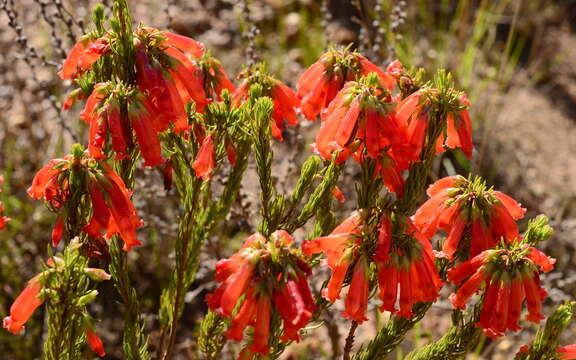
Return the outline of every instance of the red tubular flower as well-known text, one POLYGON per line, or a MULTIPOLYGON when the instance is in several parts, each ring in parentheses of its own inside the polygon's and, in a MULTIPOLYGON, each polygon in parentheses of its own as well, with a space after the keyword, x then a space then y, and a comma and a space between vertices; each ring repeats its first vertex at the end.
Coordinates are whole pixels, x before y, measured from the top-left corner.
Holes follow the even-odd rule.
POLYGON ((204 139, 193 164, 193 168, 196 174, 196 176, 201 178, 206 181, 212 177, 212 173, 215 167, 215 160, 214 147, 213 142, 214 134, 210 134, 204 138, 204 139))
POLYGON ((143 103, 130 103, 128 116, 133 129, 136 135, 145 166, 153 167, 164 164, 164 160, 161 155, 161 148, 157 133, 153 127, 153 116, 150 111, 143 103))
POLYGON ((360 54, 343 50, 334 50, 334 49, 322 55, 320 59, 306 70, 301 76, 297 84, 297 94, 301 101, 301 111, 308 120, 315 121, 318 115, 325 111, 336 95, 344 86, 347 81, 353 81, 362 76, 367 75, 372 72, 376 73, 382 85, 390 90, 394 85, 394 79, 387 73, 383 71, 360 54))
POLYGON ((361 323, 369 319, 365 316, 367 308, 370 282, 367 272, 369 271, 365 257, 360 257, 355 266, 348 294, 345 303, 345 310, 341 314, 346 318, 361 323))
POLYGON ((392 224, 387 214, 384 214, 380 221, 380 225, 378 243, 374 258, 378 271, 379 295, 382 302, 380 310, 395 313, 397 310, 395 306, 398 296, 400 305, 399 315, 408 318, 412 317, 412 306, 418 302, 434 302, 439 295, 439 291, 443 284, 439 277, 438 271, 434 262, 434 255, 430 244, 427 239, 421 235, 409 219, 406 219, 406 232, 412 241, 397 241, 392 235, 392 224))
POLYGON ((470 298, 485 285, 485 294, 479 321, 475 324, 483 329, 484 333, 489 337, 496 338, 504 335, 507 330, 516 331, 520 329, 518 322, 521 313, 523 299, 527 300, 528 315, 527 320, 538 323, 543 317, 541 313, 541 303, 547 295, 546 291, 540 287, 537 266, 548 268, 554 261, 544 256, 545 260, 538 259, 544 266, 540 265, 532 259, 530 255, 535 249, 526 245, 516 243, 510 248, 502 248, 485 251, 473 258, 449 270, 448 275, 448 280, 460 286, 456 292, 449 297, 455 308, 463 309, 470 298))
POLYGON ((572 345, 568 345, 563 347, 558 348, 557 351, 560 360, 572 360, 576 359, 576 344, 572 345))
POLYGON ((283 334, 280 340, 284 342, 299 341, 299 330, 305 327, 312 317, 316 307, 306 279, 310 274, 310 268, 293 248, 294 240, 285 230, 277 230, 267 239, 258 232, 246 239, 241 249, 229 258, 218 261, 216 265, 216 280, 220 285, 215 292, 206 296, 206 301, 210 309, 225 317, 231 318, 231 324, 225 335, 229 339, 241 342, 246 326, 252 326, 254 330, 252 345, 248 347, 248 351, 264 355, 269 352, 268 343, 272 311, 277 311, 283 321, 283 334), (243 299, 241 304, 237 303, 243 299))
POLYGON ((248 349, 253 353, 265 355, 271 350, 268 346, 270 328, 271 304, 267 296, 261 295, 256 306, 257 307, 255 320, 253 341, 248 349))
POLYGON ((256 303, 251 293, 247 293, 246 298, 236 316, 234 317, 228 330, 225 334, 226 338, 236 341, 242 341, 243 333, 245 329, 251 322, 255 316, 257 308, 256 303))
POLYGON ((310 256, 314 254, 322 253, 326 255, 325 265, 329 266, 332 272, 328 285, 323 291, 323 297, 333 303, 340 298, 340 294, 348 268, 354 259, 354 244, 359 241, 363 226, 362 216, 360 211, 354 211, 347 219, 334 229, 330 235, 313 239, 302 244, 302 253, 306 256, 310 256))
POLYGON ((305 277, 302 273, 297 279, 291 277, 273 296, 273 303, 278 310, 283 320, 284 333, 281 339, 283 341, 300 341, 298 330, 304 327, 311 319, 316 308, 305 277))
POLYGON ((42 284, 38 278, 34 278, 29 281, 27 285, 12 305, 10 309, 10 316, 3 318, 3 327, 14 334, 19 334, 24 328, 24 324, 28 321, 35 309, 42 304, 43 300, 39 298, 40 291, 42 290, 42 284))
POLYGON ((59 243, 63 235, 64 229, 64 219, 60 218, 58 218, 56 223, 52 232, 52 243, 55 248, 59 243))
POLYGON ((101 357, 105 356, 104 346, 102 340, 92 331, 88 329, 85 329, 84 331, 87 337, 87 341, 89 346, 97 355, 101 357))
POLYGON ((92 39, 85 37, 77 42, 73 47, 64 62, 61 71, 58 72, 58 76, 63 80, 76 78, 83 72, 90 69, 95 62, 103 55, 109 51, 109 44, 107 38, 92 39))
POLYGON ((468 244, 462 244, 462 240, 466 234, 470 234, 470 256, 472 257, 487 249, 493 248, 502 237, 508 243, 516 240, 519 235, 515 220, 522 218, 526 210, 515 201, 503 193, 486 188, 485 183, 478 179, 471 180, 458 176, 454 176, 442 179, 431 185, 427 193, 431 197, 415 212, 414 221, 416 225, 424 235, 430 239, 440 228, 447 232, 448 236, 444 243, 442 251, 450 257, 460 248, 468 244))
POLYGON ((240 85, 233 94, 232 99, 234 104, 238 107, 242 100, 247 99, 251 86, 255 84, 260 84, 263 89, 263 96, 267 96, 272 99, 274 106, 272 117, 274 121, 271 124, 271 132, 273 137, 278 140, 283 140, 282 133, 284 126, 284 119, 291 126, 297 125, 298 121, 296 111, 300 105, 300 101, 294 92, 280 81, 265 73, 261 65, 257 66, 245 72, 243 76, 245 77, 240 85))

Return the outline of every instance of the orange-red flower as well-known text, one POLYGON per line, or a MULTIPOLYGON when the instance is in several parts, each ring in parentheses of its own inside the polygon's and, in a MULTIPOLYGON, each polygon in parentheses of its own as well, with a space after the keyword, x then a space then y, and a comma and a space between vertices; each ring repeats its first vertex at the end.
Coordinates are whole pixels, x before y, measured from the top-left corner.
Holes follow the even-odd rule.
POLYGON ((518 323, 521 313, 523 300, 526 299, 528 311, 527 320, 538 323, 543 317, 541 313, 541 304, 547 295, 546 291, 541 287, 538 272, 538 268, 542 271, 550 271, 555 260, 546 256, 536 249, 522 244, 514 244, 510 249, 502 248, 484 251, 473 258, 448 271, 448 280, 459 286, 458 290, 449 297, 455 308, 464 309, 467 302, 481 287, 485 286, 485 295, 479 320, 476 325, 482 328, 486 335, 493 338, 503 336, 506 330, 516 331, 520 329, 518 323))
POLYGON ((388 89, 392 89, 394 85, 394 80, 389 74, 385 72, 358 53, 345 50, 340 50, 332 49, 321 56, 319 60, 308 68, 301 76, 297 84, 297 94, 301 101, 301 111, 308 120, 315 121, 318 115, 325 111, 336 95, 344 86, 346 82, 355 80, 372 72, 376 73, 382 85, 388 89))
POLYGON ((42 304, 43 300, 39 296, 43 286, 39 278, 37 277, 30 280, 25 288, 12 305, 10 309, 10 316, 3 318, 3 327, 14 334, 19 334, 24 328, 25 323, 28 321, 34 311, 42 304))
POLYGON ((32 198, 44 200, 52 210, 59 213, 57 224, 54 231, 53 241, 56 243, 60 240, 65 220, 69 211, 76 211, 76 209, 69 209, 67 203, 73 193, 79 197, 84 196, 90 199, 93 214, 90 222, 83 227, 84 231, 91 236, 97 238, 101 236, 100 230, 106 230, 108 237, 118 233, 124 241, 124 249, 129 250, 132 246, 141 245, 136 236, 136 228, 142 224, 130 199, 131 193, 127 190, 123 181, 109 165, 85 155, 80 156, 76 155, 52 160, 36 174, 28 193, 32 198), (74 187, 70 187, 72 179, 74 179, 74 187))
POLYGON ((225 336, 229 339, 241 342, 245 328, 252 325, 254 331, 253 340, 247 351, 264 355, 269 352, 270 321, 275 310, 283 320, 283 335, 280 341, 300 341, 298 331, 307 325, 316 307, 307 282, 310 270, 293 247, 295 241, 285 230, 277 230, 267 239, 258 233, 247 238, 240 250, 229 258, 218 261, 216 265, 216 281, 221 284, 215 292, 207 295, 206 302, 211 309, 222 316, 231 318, 231 324, 225 336), (243 303, 238 304, 241 298, 243 303))
POLYGON ((91 349, 99 356, 101 357, 105 356, 104 346, 102 340, 91 330, 87 328, 84 331, 86 335, 88 344, 91 349))
POLYGON ((214 147, 213 142, 214 134, 210 134, 204 138, 204 139, 193 164, 193 168, 197 176, 205 180, 212 178, 212 173, 215 167, 215 158, 214 147))
POLYGON ((486 189, 485 184, 480 179, 470 180, 460 176, 451 176, 439 180, 430 186, 427 193, 430 197, 416 212, 414 216, 414 222, 423 234, 430 238, 441 228, 448 233, 442 251, 451 257, 457 250, 469 245, 462 242, 466 234, 470 234, 470 256, 475 256, 484 250, 492 248, 503 238, 507 243, 518 239, 518 229, 515 220, 522 218, 526 210, 510 197, 498 191, 486 189))
POLYGON ((576 359, 576 344, 572 345, 568 345, 563 347, 558 348, 557 351, 560 360, 572 360, 576 359))
MULTIPOLYGON (((424 88, 413 93, 400 102, 397 106, 396 111, 399 123, 407 133, 407 142, 411 159, 418 159, 422 150, 429 125, 432 120, 430 117, 433 107, 433 97, 438 95, 438 90, 424 88)), ((444 146, 453 149, 460 147, 467 157, 471 159, 473 150, 471 120, 467 110, 470 104, 465 95, 461 95, 458 101, 459 103, 456 109, 448 112, 446 118, 446 123, 443 127, 446 131, 441 133, 436 142, 436 152, 440 153, 444 151, 444 146)))
POLYGON ((75 79, 84 72, 90 69, 95 62, 102 56, 109 52, 110 47, 108 37, 103 37, 94 39, 86 36, 80 39, 73 47, 64 62, 61 70, 58 74, 62 80, 71 79, 75 79))
POLYGON ((379 295, 382 302, 380 310, 396 313, 396 304, 398 297, 400 309, 398 315, 408 318, 412 317, 412 306, 418 302, 434 302, 439 295, 439 291, 443 284, 439 276, 434 260, 434 255, 429 241, 420 233, 408 217, 406 221, 405 237, 398 239, 393 235, 392 222, 386 213, 380 220, 378 243, 374 259, 377 265, 378 273, 379 295))
POLYGON ((284 120, 289 126, 294 126, 298 124, 298 120, 296 112, 300 105, 300 101, 292 89, 273 77, 265 73, 262 66, 257 66, 252 69, 247 70, 243 75, 244 79, 240 85, 235 91, 232 98, 234 104, 238 106, 240 102, 248 97, 251 86, 255 84, 260 84, 263 89, 263 96, 267 96, 272 99, 274 106, 274 110, 272 116, 273 120, 271 124, 271 128, 272 136, 278 140, 283 140, 282 132, 284 128, 284 120))
POLYGON ((330 302, 334 302, 339 298, 348 269, 354 262, 357 256, 357 250, 355 246, 361 239, 361 235, 363 227, 362 211, 354 211, 351 215, 333 230, 329 235, 313 239, 302 244, 302 253, 306 256, 322 253, 327 257, 322 265, 326 265, 331 268, 332 273, 327 286, 323 291, 322 296, 330 302))

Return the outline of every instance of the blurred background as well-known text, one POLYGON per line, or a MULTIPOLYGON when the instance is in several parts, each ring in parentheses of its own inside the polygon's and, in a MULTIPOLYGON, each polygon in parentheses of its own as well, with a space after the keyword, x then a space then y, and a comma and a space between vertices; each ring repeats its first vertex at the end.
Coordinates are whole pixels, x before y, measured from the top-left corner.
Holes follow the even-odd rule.
MULTIPOLYGON (((527 218, 543 213, 549 216, 556 235, 543 248, 558 260, 556 270, 544 276, 544 283, 551 295, 545 302, 547 315, 562 301, 576 297, 576 107, 576 0, 515 0, 421 0, 405 1, 383 0, 131 0, 135 23, 174 31, 201 40, 234 79, 249 61, 264 60, 273 74, 293 87, 304 68, 315 62, 330 44, 352 45, 381 67, 397 58, 408 67, 424 67, 430 76, 439 68, 447 68, 471 100, 476 151, 470 163, 459 152, 445 154, 436 161, 431 180, 448 174, 473 172, 486 178, 488 183, 518 199, 528 210, 527 218)), ((91 8, 99 2, 88 0, 0 0, 0 171, 5 180, 0 198, 6 206, 5 215, 12 218, 7 230, 0 231, 0 316, 4 316, 25 282, 39 270, 46 251, 55 216, 25 194, 35 173, 48 159, 65 155, 73 142, 86 142, 87 129, 78 119, 79 106, 64 114, 59 109, 70 87, 55 75, 72 44, 90 27, 91 8)), ((158 297, 174 261, 170 258, 177 229, 178 208, 174 193, 163 190, 160 171, 153 169, 139 172, 135 193, 138 209, 146 224, 140 235, 145 245, 130 254, 135 287, 140 295, 153 346, 157 332, 158 297)), ((240 196, 223 229, 207 244, 197 281, 186 297, 187 305, 177 341, 177 359, 200 359, 195 342, 197 326, 205 311, 203 296, 215 287, 212 277, 215 260, 233 253, 247 233, 254 232, 258 185, 248 176, 240 196)), ((285 359, 336 358, 341 351, 348 325, 339 316, 340 304, 335 305, 321 320, 327 325, 310 332, 303 342, 286 350, 285 359)), ((318 124, 303 121, 299 127, 287 131, 285 143, 275 143, 275 173, 280 191, 289 191, 299 165, 310 154, 309 147, 318 124)), ((104 295, 90 309, 95 318, 103 320, 96 326, 108 349, 107 359, 121 359, 121 307, 112 284, 102 284, 99 289, 104 295)), ((39 310, 21 337, 0 330, 0 357, 4 359, 36 359, 40 353, 43 316, 39 310)), ((438 338, 450 324, 450 307, 444 296, 390 358, 401 359, 404 352, 438 338)), ((519 346, 530 341, 536 327, 524 321, 525 330, 495 342, 483 340, 469 359, 511 359, 519 346)), ((334 209, 342 213, 349 210, 354 196, 352 181, 358 171, 351 165, 339 185, 351 201, 334 209)), ((385 319, 378 317, 377 321, 364 324, 358 329, 356 347, 371 337, 385 319)), ((576 323, 564 335, 563 345, 576 339, 576 323)), ((112 0, 105 0, 106 12, 110 12, 112 0)), ((232 345, 223 356, 230 356, 236 348, 232 345)))

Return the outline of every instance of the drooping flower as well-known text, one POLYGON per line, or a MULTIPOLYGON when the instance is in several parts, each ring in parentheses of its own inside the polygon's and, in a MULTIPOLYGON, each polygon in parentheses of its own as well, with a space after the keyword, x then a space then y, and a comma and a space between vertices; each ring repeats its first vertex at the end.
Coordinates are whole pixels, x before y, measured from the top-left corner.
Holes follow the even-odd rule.
POLYGON ((484 288, 485 295, 479 320, 476 325, 482 328, 486 335, 493 338, 502 337, 507 330, 516 331, 520 329, 518 323, 521 313, 523 300, 526 299, 528 311, 527 320, 537 323, 544 318, 541 313, 541 304, 547 295, 546 291, 540 286, 538 271, 550 271, 555 260, 544 255, 538 250, 523 243, 516 243, 511 246, 484 251, 471 259, 451 269, 448 273, 448 280, 459 287, 457 291, 449 297, 455 308, 464 309, 466 304, 475 293, 484 288))
POLYGON ((105 356, 104 346, 102 340, 91 330, 87 328, 84 331, 86 335, 88 344, 91 349, 99 356, 101 357, 105 356))
POLYGON ((300 341, 299 332, 310 320, 316 307, 306 279, 310 274, 310 269, 295 249, 293 239, 285 230, 278 230, 271 234, 270 240, 258 233, 247 238, 240 250, 229 258, 218 261, 216 265, 216 281, 221 284, 213 293, 207 295, 206 300, 209 308, 222 316, 231 318, 231 324, 225 336, 229 339, 241 342, 245 328, 252 325, 254 331, 253 341, 246 351, 265 355, 269 352, 270 323, 274 312, 278 313, 283 322, 283 334, 280 341, 300 341))
POLYGON ((100 38, 92 38, 89 36, 85 36, 80 39, 73 47, 64 62, 62 69, 58 72, 58 76, 63 80, 70 79, 75 79, 84 72, 90 69, 95 62, 102 56, 109 52, 110 48, 109 43, 109 38, 105 36, 100 38))
POLYGON ((379 296, 382 302, 381 311, 397 312, 396 304, 398 297, 400 306, 398 315, 408 318, 412 317, 412 306, 418 302, 433 302, 438 298, 440 289, 443 285, 434 261, 434 255, 429 241, 420 233, 408 217, 404 219, 405 227, 401 237, 395 234, 389 215, 383 214, 379 226, 378 244, 374 257, 378 271, 379 296))
POLYGON ((331 269, 332 273, 328 283, 322 294, 324 298, 331 302, 335 302, 339 298, 348 269, 354 262, 357 258, 358 250, 356 246, 360 242, 363 226, 362 211, 355 211, 329 234, 329 235, 313 239, 302 244, 302 253, 306 256, 322 253, 327 257, 322 263, 331 269))
POLYGON ((377 74, 382 86, 390 90, 394 85, 394 79, 388 74, 372 63, 363 56, 356 52, 351 52, 346 49, 332 49, 321 56, 319 60, 308 68, 301 76, 297 84, 297 94, 301 101, 301 111, 308 120, 315 121, 318 115, 324 112, 340 90, 344 87, 345 83, 349 81, 355 81, 361 77, 373 72, 377 74))
POLYGON ((472 180, 459 176, 451 176, 439 180, 430 186, 427 193, 430 198, 415 212, 414 221, 416 225, 424 235, 430 238, 441 228, 449 234, 443 245, 442 251, 451 258, 458 249, 468 246, 471 258, 484 250, 492 248, 503 238, 507 243, 518 239, 518 229, 515 220, 522 218, 527 211, 514 200, 501 192, 486 188, 485 183, 479 178, 472 180), (462 240, 466 238, 466 234, 470 234, 470 244, 465 244, 462 240))
POLYGON ((193 168, 197 176, 205 180, 212 178, 212 173, 215 167, 215 160, 214 147, 213 142, 214 134, 210 134, 204 138, 204 139, 193 164, 193 168))
POLYGON ((238 107, 240 102, 248 97, 250 88, 255 84, 261 85, 263 90, 263 96, 267 96, 271 98, 274 104, 274 108, 272 116, 271 131, 273 137, 278 140, 283 140, 282 132, 284 128, 284 120, 290 126, 294 126, 298 124, 298 120, 296 112, 300 105, 300 101, 292 89, 266 73, 262 64, 258 64, 252 68, 247 70, 240 76, 244 78, 240 85, 235 91, 232 97, 233 103, 238 107))
POLYGON ((117 233, 124 241, 124 250, 129 250, 132 246, 141 245, 136 236, 136 228, 142 224, 130 199, 131 194, 122 180, 109 165, 84 154, 82 149, 77 146, 73 150, 74 156, 70 155, 62 159, 56 159, 52 160, 36 174, 28 193, 33 199, 43 199, 53 211, 59 213, 57 225, 55 229, 56 235, 55 239, 60 239, 61 228, 70 211, 77 211, 73 204, 68 204, 71 198, 77 199, 83 197, 89 200, 92 206, 92 217, 89 223, 83 225, 83 230, 92 237, 97 238, 101 236, 101 230, 106 230, 108 238, 117 233), (62 225, 58 222, 62 221, 62 225))
POLYGON ((316 143, 312 146, 323 158, 330 159, 335 152, 341 152, 337 161, 345 161, 352 153, 358 162, 362 162, 365 156, 377 160, 377 170, 384 178, 389 190, 401 195, 403 191, 403 182, 400 170, 407 168, 408 160, 404 159, 405 135, 395 118, 389 92, 381 86, 375 73, 356 81, 348 82, 336 96, 328 108, 316 138, 316 143))
MULTIPOLYGON (((441 96, 436 89, 423 88, 413 93, 400 102, 397 106, 396 110, 397 118, 401 127, 404 129, 407 135, 407 141, 411 159, 418 159, 421 154, 428 128, 434 120, 431 116, 435 111, 436 97, 441 96)), ((441 132, 436 142, 436 154, 445 151, 445 146, 452 149, 461 148, 465 155, 470 159, 473 150, 471 120, 467 108, 471 105, 463 93, 452 101, 454 104, 449 104, 446 119, 446 124, 436 124, 446 131, 441 132)), ((452 89, 451 94, 455 92, 452 89)))
POLYGON ((17 298, 10 308, 10 316, 3 318, 3 327, 14 334, 18 334, 25 328, 24 326, 35 310, 37 308, 44 302, 39 296, 43 286, 40 277, 35 277, 29 281, 27 285, 17 298))

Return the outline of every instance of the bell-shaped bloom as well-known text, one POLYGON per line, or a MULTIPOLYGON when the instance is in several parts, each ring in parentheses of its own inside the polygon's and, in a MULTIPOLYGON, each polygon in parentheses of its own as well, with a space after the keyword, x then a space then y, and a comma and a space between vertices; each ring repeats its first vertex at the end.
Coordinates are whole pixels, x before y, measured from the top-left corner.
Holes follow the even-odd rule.
POLYGON ((85 329, 84 331, 86 335, 88 344, 91 349, 99 356, 101 357, 105 356, 104 346, 102 340, 98 337, 99 336, 89 329, 85 329))
POLYGON ((334 302, 340 298, 340 293, 349 267, 355 259, 355 244, 360 241, 363 226, 362 211, 355 211, 345 220, 332 231, 329 235, 313 239, 302 244, 302 253, 306 256, 322 253, 327 257, 322 265, 326 265, 331 268, 332 273, 327 286, 323 291, 323 297, 329 301, 334 302))
POLYGON ((193 168, 195 172, 197 177, 207 180, 211 178, 215 167, 215 159, 214 146, 213 142, 214 134, 210 134, 204 138, 204 139, 193 164, 193 168))
POLYGON ((576 359, 576 344, 572 345, 568 345, 563 347, 558 348, 557 351, 560 360, 572 360, 576 359))
POLYGON ((230 326, 224 335, 230 340, 241 341, 245 330, 250 325, 254 330, 252 343, 246 351, 253 354, 266 355, 270 350, 268 346, 271 322, 275 311, 283 320, 283 334, 280 340, 284 342, 300 340, 299 330, 305 327, 312 317, 316 307, 308 285, 307 278, 311 272, 309 267, 295 250, 293 237, 284 230, 276 230, 268 239, 258 233, 254 234, 246 239, 241 249, 229 258, 220 260, 216 264, 216 280, 220 285, 214 292, 205 296, 208 307, 223 317, 231 318, 230 326))
POLYGON ((487 249, 493 248, 502 238, 507 242, 516 241, 519 235, 515 220, 522 218, 526 211, 519 203, 501 192, 486 188, 485 183, 478 178, 472 180, 457 176, 451 176, 439 180, 429 188, 427 192, 430 197, 416 212, 414 216, 414 221, 416 225, 424 235, 430 238, 440 229, 445 230, 448 234, 441 250, 451 258, 457 250, 466 245, 462 241, 468 233, 470 237, 470 256, 472 257, 487 249))
POLYGON ((407 318, 412 318, 412 306, 418 302, 433 302, 438 298, 440 289, 443 285, 434 261, 434 255, 429 241, 421 234, 408 218, 405 219, 406 225, 405 231, 410 240, 402 239, 396 239, 393 235, 392 224, 387 215, 383 215, 380 221, 377 247, 374 258, 378 271, 379 296, 382 303, 379 310, 394 313, 398 311, 396 304, 399 299, 399 310, 398 315, 407 318))
POLYGON ((385 72, 358 53, 345 50, 340 50, 332 49, 321 56, 319 60, 308 68, 301 76, 297 84, 297 94, 301 101, 301 112, 309 121, 315 121, 318 115, 327 109, 332 101, 348 81, 355 81, 361 77, 373 72, 377 74, 382 85, 390 90, 394 85, 394 80, 389 74, 385 72))
POLYGON ((357 262, 354 268, 348 294, 345 301, 345 309, 342 313, 342 316, 348 319, 361 323, 367 320, 366 314, 368 301, 369 289, 370 281, 368 263, 364 257, 360 257, 357 262))
POLYGON ((19 334, 24 328, 25 323, 27 322, 35 310, 37 308, 44 302, 39 296, 40 292, 42 289, 42 282, 37 278, 30 280, 27 285, 12 305, 10 309, 10 316, 3 318, 3 327, 14 334, 19 334))
POLYGON ((105 37, 94 39, 87 37, 83 37, 74 45, 64 62, 61 71, 58 72, 58 76, 63 80, 70 79, 75 79, 84 72, 90 69, 95 62, 102 56, 109 52, 110 48, 109 43, 109 39, 105 37))
POLYGON ((515 244, 511 249, 503 248, 484 251, 471 259, 449 270, 447 279, 459 287, 450 297, 453 306, 458 309, 464 309, 467 303, 474 294, 484 288, 485 294, 479 320, 476 325, 482 328, 486 335, 493 338, 503 336, 507 330, 516 331, 521 329, 518 324, 521 314, 523 302, 526 298, 528 313, 527 320, 538 323, 543 317, 541 311, 541 304, 547 295, 546 291, 541 287, 537 268, 550 270, 554 260, 544 255, 535 248, 520 244, 515 244))
POLYGON ((155 114, 152 109, 147 103, 145 98, 141 98, 141 102, 135 101, 129 104, 128 116, 136 137, 144 162, 145 166, 153 167, 164 164, 164 160, 161 155, 161 150, 160 141, 157 134, 158 130, 154 128, 155 120, 155 114))
POLYGON ((255 84, 261 84, 264 90, 263 95, 271 98, 273 102, 274 108, 272 116, 271 131, 273 137, 278 140, 283 140, 282 132, 284 128, 284 120, 290 126, 294 126, 298 124, 298 120, 296 112, 300 105, 300 101, 293 90, 278 80, 264 73, 261 68, 256 68, 246 72, 245 78, 240 85, 235 91, 232 97, 233 103, 237 106, 248 97, 251 86, 255 84))
POLYGON ((65 224, 64 223, 64 219, 60 218, 58 218, 56 223, 53 229, 52 234, 52 243, 54 247, 58 246, 59 243, 63 236, 65 224))
POLYGON ((270 334, 271 306, 270 298, 262 294, 256 304, 256 314, 253 327, 254 327, 254 331, 252 344, 247 348, 253 353, 262 355, 266 355, 270 350, 268 345, 270 334))
POLYGON ((309 288, 305 273, 301 273, 297 278, 290 276, 286 283, 281 285, 279 289, 273 294, 273 304, 280 314, 283 320, 283 328, 284 332, 281 339, 283 341, 299 341, 300 337, 297 331, 306 326, 312 317, 316 307, 315 303, 309 288))
MULTIPOLYGON (((397 119, 407 134, 407 141, 411 159, 419 159, 420 155, 422 151, 430 122, 434 120, 429 118, 433 107, 433 98, 439 96, 437 90, 424 88, 413 93, 400 102, 396 108, 397 119)), ((436 152, 440 153, 444 151, 444 146, 452 149, 457 148, 461 148, 467 157, 471 159, 473 150, 471 121, 467 109, 470 105, 465 95, 459 97, 459 105, 462 110, 449 112, 446 117, 446 122, 445 126, 447 137, 443 131, 436 141, 436 152)))

